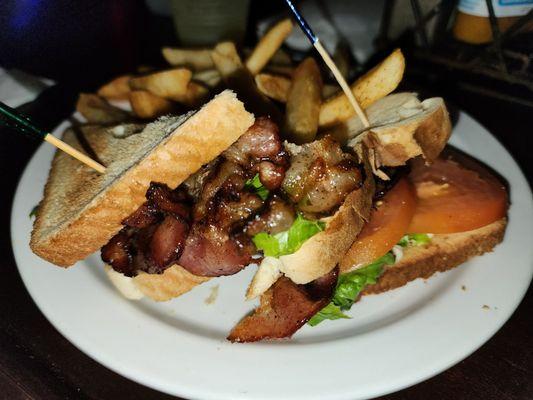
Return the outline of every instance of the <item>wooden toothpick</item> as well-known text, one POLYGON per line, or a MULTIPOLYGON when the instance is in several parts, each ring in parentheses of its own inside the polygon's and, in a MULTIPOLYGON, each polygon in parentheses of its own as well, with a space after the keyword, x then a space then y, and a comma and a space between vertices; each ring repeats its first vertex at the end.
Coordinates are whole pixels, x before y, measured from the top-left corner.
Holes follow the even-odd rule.
POLYGON ((19 132, 33 137, 37 137, 51 144, 75 158, 86 165, 100 173, 104 173, 106 168, 102 165, 51 134, 43 131, 35 126, 33 122, 28 117, 21 114, 12 108, 1 102, 0 103, 0 124, 19 132))
POLYGON ((106 169, 103 165, 97 162, 83 153, 77 150, 63 141, 49 133, 45 135, 44 140, 70 155, 86 165, 100 173, 104 173, 106 169))
POLYGON ((291 0, 285 0, 292 12, 300 27, 309 39, 335 77, 352 106, 363 123, 365 127, 369 127, 370 125, 367 117, 341 73, 329 54, 320 41, 313 32, 308 24, 294 5, 293 5, 291 0))

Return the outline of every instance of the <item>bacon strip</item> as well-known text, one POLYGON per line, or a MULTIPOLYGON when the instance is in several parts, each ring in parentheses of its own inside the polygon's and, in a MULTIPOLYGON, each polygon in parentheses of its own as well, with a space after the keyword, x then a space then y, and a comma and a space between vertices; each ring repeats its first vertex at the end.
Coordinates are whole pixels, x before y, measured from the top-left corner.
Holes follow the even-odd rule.
POLYGON ((314 315, 329 303, 335 288, 338 276, 338 267, 326 275, 306 285, 297 285, 287 278, 282 277, 266 292, 262 295, 260 306, 250 315, 241 320, 233 329, 227 339, 233 342, 253 342, 266 339, 274 339, 289 338, 314 315))

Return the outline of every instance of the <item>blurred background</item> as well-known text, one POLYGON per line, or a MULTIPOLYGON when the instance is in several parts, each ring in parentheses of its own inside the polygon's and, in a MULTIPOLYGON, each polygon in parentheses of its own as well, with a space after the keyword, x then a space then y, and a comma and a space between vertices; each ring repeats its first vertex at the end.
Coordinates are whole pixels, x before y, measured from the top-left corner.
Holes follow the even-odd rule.
MULTIPOLYGON (((304 0, 297 3, 313 28, 331 53, 349 60, 348 79, 353 79, 395 47, 401 47, 407 59, 406 76, 402 84, 403 88, 421 91, 426 95, 437 93, 482 121, 488 106, 501 111, 493 115, 494 123, 504 129, 503 121, 530 113, 533 109, 533 0, 462 0, 458 1, 434 0, 304 0)), ((77 93, 81 91, 91 91, 118 74, 137 72, 139 66, 167 67, 161 53, 162 46, 208 47, 221 40, 230 39, 239 44, 241 49, 252 48, 256 41, 273 22, 289 15, 283 1, 235 0, 91 0, 82 1, 56 0, 3 0, 0 4, 0 100, 9 101, 12 96, 13 81, 28 90, 17 103, 29 101, 45 87, 57 82, 55 92, 61 94, 58 117, 64 117, 72 111, 77 93)), ((312 52, 309 42, 299 30, 295 29, 283 46, 296 60, 312 52)), ((512 153, 523 153, 526 146, 517 146, 512 153)), ((503 136, 502 141, 509 147, 514 145, 503 136)), ((523 165, 530 177, 532 171, 530 165, 523 165)), ((521 138, 531 144, 530 134, 521 138)))

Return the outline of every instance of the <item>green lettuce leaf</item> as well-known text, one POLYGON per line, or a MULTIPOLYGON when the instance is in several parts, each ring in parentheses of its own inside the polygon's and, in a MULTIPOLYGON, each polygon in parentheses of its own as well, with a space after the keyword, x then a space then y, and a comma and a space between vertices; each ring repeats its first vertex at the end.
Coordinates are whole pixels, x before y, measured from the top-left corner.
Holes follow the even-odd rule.
POLYGON ((398 245, 403 246, 401 247, 416 246, 421 246, 430 243, 431 241, 430 237, 426 234, 407 234, 402 237, 398 243, 398 245))
POLYGON ((255 192, 262 200, 266 200, 269 194, 269 190, 261 183, 259 176, 259 174, 256 174, 253 178, 249 179, 245 182, 245 187, 255 192))
POLYGON ((33 217, 35 217, 37 213, 39 206, 40 205, 35 205, 37 206, 34 206, 29 214, 30 220, 33 217))
MULTIPOLYGON (((387 254, 362 268, 339 276, 338 282, 333 296, 331 302, 312 318, 307 324, 314 326, 327 319, 333 320, 341 318, 349 318, 341 312, 349 309, 358 298, 362 290, 368 285, 376 283, 378 278, 382 274, 384 266, 394 264, 395 258, 392 252, 388 252, 387 254)), ((421 246, 430 243, 432 239, 426 234, 407 234, 402 237, 398 244, 403 247, 412 246, 421 246)))
POLYGON ((340 275, 334 295, 331 301, 343 310, 349 310, 365 286, 376 283, 383 270, 383 266, 393 264, 395 260, 394 255, 390 252, 389 252, 377 260, 360 269, 344 274, 340 275))
POLYGON ((341 312, 345 310, 349 310, 360 294, 363 289, 368 285, 376 283, 383 270, 384 265, 392 265, 395 261, 394 255, 390 252, 362 268, 356 270, 339 276, 338 282, 331 302, 312 318, 307 324, 314 326, 327 319, 333 320, 341 318, 349 318, 341 312))
POLYGON ((346 315, 341 311, 340 307, 330 302, 327 306, 323 308, 308 321, 308 325, 315 326, 327 319, 330 320, 334 320, 343 318, 348 320, 350 317, 346 315))
POLYGON ((252 240, 258 249, 263 251, 265 256, 277 257, 294 253, 302 246, 305 241, 319 232, 325 230, 325 223, 320 221, 313 221, 305 219, 301 214, 298 214, 296 219, 289 230, 273 235, 263 232, 255 235, 252 240))

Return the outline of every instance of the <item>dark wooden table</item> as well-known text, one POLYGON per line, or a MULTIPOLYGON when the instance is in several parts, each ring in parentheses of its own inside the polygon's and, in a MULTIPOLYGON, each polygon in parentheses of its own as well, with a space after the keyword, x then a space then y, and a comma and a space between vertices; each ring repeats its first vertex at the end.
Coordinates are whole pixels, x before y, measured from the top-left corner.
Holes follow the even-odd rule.
MULTIPOLYGON (((27 140, 14 137, 8 141, 2 138, 0 150, 0 172, 4 186, 0 197, 1 255, 0 267, 3 273, 0 285, 0 399, 144 399, 169 399, 172 398, 128 380, 100 365, 78 350, 57 332, 36 307, 22 283, 13 258, 9 232, 12 197, 21 172, 38 144, 27 140)), ((440 399, 533 400, 533 320, 531 312, 533 308, 533 294, 531 288, 519 308, 501 330, 479 350, 462 362, 428 381, 394 394, 381 398, 389 400, 407 399, 412 400, 440 399)), ((530 181, 533 174, 531 162, 533 111, 472 95, 448 93, 449 101, 467 110, 497 136, 522 166, 530 181)), ((23 108, 45 126, 50 127, 68 114, 75 94, 71 91, 58 89, 47 92, 39 101, 23 108), (63 111, 50 114, 50 109, 63 111)), ((513 265, 509 259, 509 269, 513 265)))

